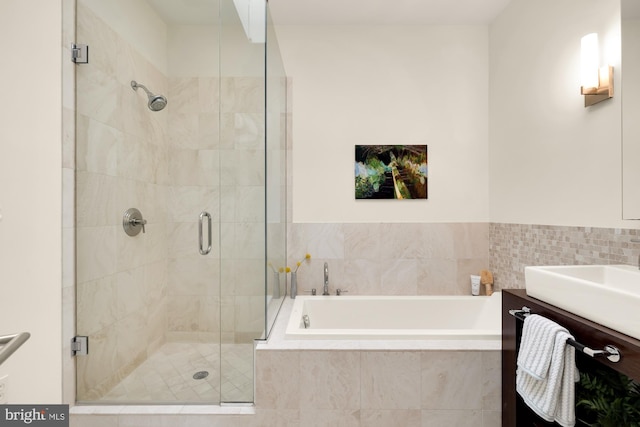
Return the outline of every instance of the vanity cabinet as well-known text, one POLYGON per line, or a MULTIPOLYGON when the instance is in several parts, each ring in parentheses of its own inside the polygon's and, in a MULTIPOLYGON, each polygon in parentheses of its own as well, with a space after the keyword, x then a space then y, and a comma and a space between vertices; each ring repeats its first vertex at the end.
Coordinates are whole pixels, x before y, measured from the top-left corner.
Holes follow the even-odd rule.
MULTIPOLYGON (((529 307, 532 313, 544 316, 567 328, 574 337, 576 341, 598 351, 608 345, 612 345, 618 348, 622 356, 619 362, 615 363, 611 362, 605 357, 596 357, 593 361, 607 366, 635 380, 640 382, 640 340, 635 339, 578 316, 537 299, 527 296, 525 290, 503 290, 502 303, 502 427, 552 426, 557 424, 545 422, 535 415, 522 401, 516 393, 516 381, 515 377, 517 350, 520 340, 523 322, 508 313, 510 309, 520 309, 524 306, 529 307)), ((576 358, 588 356, 580 355, 576 350, 576 358)))

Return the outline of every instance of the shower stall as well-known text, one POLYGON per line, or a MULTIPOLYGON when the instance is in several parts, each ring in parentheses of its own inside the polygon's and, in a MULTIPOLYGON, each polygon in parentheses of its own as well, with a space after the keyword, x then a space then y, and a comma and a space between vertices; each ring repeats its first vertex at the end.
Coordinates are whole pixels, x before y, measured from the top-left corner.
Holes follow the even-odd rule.
POLYGON ((76 42, 88 45, 88 64, 76 64, 76 335, 88 338, 88 354, 76 356, 76 394, 78 402, 105 403, 211 404, 253 401, 254 342, 267 337, 286 292, 286 175, 287 83, 266 1, 246 0, 76 0, 76 42))

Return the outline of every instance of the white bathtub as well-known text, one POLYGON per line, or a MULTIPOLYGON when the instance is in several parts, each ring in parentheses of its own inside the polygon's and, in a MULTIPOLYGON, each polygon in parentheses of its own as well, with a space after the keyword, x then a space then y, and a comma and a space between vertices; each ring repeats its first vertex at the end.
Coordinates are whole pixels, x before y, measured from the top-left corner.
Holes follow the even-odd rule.
POLYGON ((501 340, 501 292, 496 292, 491 297, 481 296, 298 296, 293 305, 286 329, 285 338, 299 340, 303 339, 326 340, 345 339, 360 340, 497 340, 501 340), (308 316, 309 326, 305 328, 304 316, 308 316))

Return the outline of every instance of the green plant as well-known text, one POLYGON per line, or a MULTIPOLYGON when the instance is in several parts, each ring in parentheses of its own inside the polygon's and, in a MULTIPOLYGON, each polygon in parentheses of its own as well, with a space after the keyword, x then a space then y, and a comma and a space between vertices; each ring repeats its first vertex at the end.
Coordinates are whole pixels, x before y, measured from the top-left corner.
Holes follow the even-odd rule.
POLYGON ((580 373, 580 382, 577 388, 577 410, 580 421, 591 427, 640 427, 640 385, 625 375, 612 370, 597 367, 585 372, 580 373))

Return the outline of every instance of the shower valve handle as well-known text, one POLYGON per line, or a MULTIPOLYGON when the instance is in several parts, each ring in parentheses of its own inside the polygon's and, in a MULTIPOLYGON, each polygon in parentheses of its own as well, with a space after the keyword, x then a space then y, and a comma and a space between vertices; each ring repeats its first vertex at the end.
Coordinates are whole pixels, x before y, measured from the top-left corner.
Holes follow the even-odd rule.
POLYGON ((143 219, 131 218, 129 221, 134 227, 140 225, 142 226, 142 232, 145 233, 145 225, 147 224, 147 220, 145 219, 143 219))

